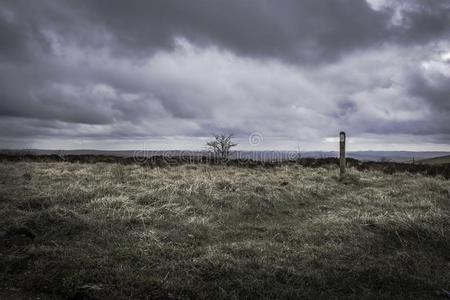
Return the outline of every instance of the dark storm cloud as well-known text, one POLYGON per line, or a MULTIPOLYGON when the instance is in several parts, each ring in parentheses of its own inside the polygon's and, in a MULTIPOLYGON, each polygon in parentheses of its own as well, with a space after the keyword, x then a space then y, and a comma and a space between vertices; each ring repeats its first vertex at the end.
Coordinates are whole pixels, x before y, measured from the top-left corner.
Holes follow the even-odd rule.
POLYGON ((39 46, 40 47, 45 47, 46 42, 32 22, 24 21, 17 19, 17 13, 21 13, 14 10, 5 9, 0 6, 0 63, 6 63, 10 62, 19 63, 29 61, 32 57, 33 47, 39 46))
POLYGON ((422 74, 418 73, 411 76, 409 84, 409 92, 411 96, 416 96, 422 99, 435 110, 450 116, 450 77, 438 73, 432 78, 427 78, 422 74))
POLYGON ((406 28, 405 32, 406 39, 414 41, 414 42, 423 41, 442 36, 449 36, 450 18, 448 3, 447 6, 441 5, 432 6, 433 10, 429 8, 424 11, 413 11, 404 15, 405 20, 404 21, 406 28))
POLYGON ((0 119, 5 128, 0 136, 104 137, 147 136, 205 136, 215 131, 232 131, 240 136, 257 130, 274 136, 303 137, 328 137, 339 129, 351 130, 355 134, 404 134, 439 136, 439 140, 450 144, 449 124, 445 116, 449 111, 450 75, 448 61, 436 60, 440 68, 422 69, 421 64, 450 49, 446 42, 450 36, 450 7, 447 1, 285 0, 281 1, 259 0, 198 0, 194 1, 176 0, 129 1, 103 0, 23 1, 4 0, 0 5, 0 119))
MULTIPOLYGON (((182 36, 200 44, 214 43, 248 56, 260 55, 292 59, 307 62, 335 57, 345 50, 363 46, 381 40, 386 33, 389 14, 372 10, 365 1, 356 0, 324 1, 307 0, 303 1, 288 0, 279 2, 264 0, 226 1, 205 0, 195 1, 167 1, 163 0, 149 1, 83 1, 88 17, 114 36, 120 46, 131 51, 145 51, 157 47, 171 47, 175 36, 182 36)), ((80 7, 80 1, 77 2, 75 6, 80 7)))
POLYGON ((19 48, 26 34, 33 35, 25 32, 34 26, 48 28, 56 32, 66 41, 73 39, 77 42, 98 47, 106 45, 113 53, 127 55, 147 55, 156 49, 174 47, 173 39, 179 35, 199 44, 216 44, 248 56, 260 55, 291 60, 302 63, 321 62, 335 58, 346 51, 378 44, 391 40, 413 42, 433 39, 449 32, 450 18, 445 1, 409 2, 397 1, 403 6, 415 8, 402 11, 402 23, 395 25, 390 22, 395 12, 391 6, 375 11, 366 1, 356 0, 285 0, 281 1, 259 0, 233 0, 229 1, 209 0, 185 1, 181 0, 125 1, 98 0, 62 1, 53 1, 45 0, 40 2, 8 1, 5 6, 18 16, 22 31, 17 32, 18 28, 8 29, 4 19, 1 24, 2 34, 10 35, 14 38, 4 37, 11 43, 10 47, 19 48))
POLYGON ((213 43, 249 56, 261 55, 291 60, 304 63, 319 62, 335 58, 345 51, 381 43, 391 39, 410 41, 432 39, 448 32, 449 18, 448 9, 431 1, 421 5, 421 10, 407 10, 403 12, 404 22, 398 26, 394 26, 389 22, 395 12, 387 7, 378 11, 371 8, 367 2, 359 0, 328 0, 324 1, 306 0, 301 1, 291 0, 278 1, 260 0, 230 1, 208 0, 189 1, 177 0, 132 1, 82 0, 80 1, 62 1, 57 3, 46 1, 34 4, 40 9, 20 7, 31 19, 51 27, 63 36, 96 46, 100 46, 104 43, 116 43, 110 50, 117 54, 130 55, 145 55, 159 48, 172 48, 174 37, 181 36, 201 45, 213 43), (106 40, 102 33, 112 36, 113 41, 106 40))
MULTIPOLYGON (((423 134, 444 133, 450 136, 450 73, 445 75, 441 73, 434 73, 432 77, 428 79, 425 74, 421 73, 417 74, 412 74, 408 83, 408 94, 412 97, 416 97, 422 100, 425 109, 429 109, 432 113, 432 120, 431 120, 410 128, 410 129, 423 134)), ((450 66, 450 65, 447 61, 447 65, 450 66)))
POLYGON ((450 17, 449 11, 450 9, 450 2, 438 0, 427 1, 393 0, 388 2, 391 6, 391 11, 395 11, 397 20, 396 26, 390 29, 394 32, 394 37, 403 42, 416 43, 426 42, 427 41, 442 37, 449 37, 450 17))
POLYGON ((112 122, 112 118, 103 108, 97 109, 99 104, 97 99, 90 99, 83 95, 78 95, 71 93, 65 93, 48 85, 36 88, 33 92, 26 91, 33 86, 21 85, 19 81, 16 87, 12 86, 13 82, 9 82, 9 86, 1 86, 0 96, 2 100, 0 104, 0 116, 21 117, 36 118, 44 120, 58 120, 73 123, 96 124, 106 124, 112 122))
POLYGON ((345 51, 380 44, 387 41, 421 42, 448 34, 450 25, 450 14, 445 1, 428 1, 424 3, 411 1, 401 4, 407 7, 417 2, 420 9, 407 9, 402 13, 403 21, 396 26, 390 22, 395 10, 386 8, 376 11, 366 1, 356 0, 298 0, 273 1, 267 0, 234 0, 230 1, 210 0, 187 1, 179 0, 130 1, 84 0, 70 2, 68 6, 75 11, 83 11, 87 16, 85 21, 93 24, 113 36, 118 45, 113 51, 126 51, 125 56, 132 52, 144 55, 156 48, 169 48, 173 46, 173 37, 181 36, 200 44, 216 44, 248 56, 259 55, 280 58, 302 63, 315 63, 334 59, 345 51))
POLYGON ((2 46, 0 49, 0 60, 5 61, 14 60, 23 57, 25 53, 26 43, 26 38, 22 32, 12 24, 3 18, 0 18, 0 42, 2 46))

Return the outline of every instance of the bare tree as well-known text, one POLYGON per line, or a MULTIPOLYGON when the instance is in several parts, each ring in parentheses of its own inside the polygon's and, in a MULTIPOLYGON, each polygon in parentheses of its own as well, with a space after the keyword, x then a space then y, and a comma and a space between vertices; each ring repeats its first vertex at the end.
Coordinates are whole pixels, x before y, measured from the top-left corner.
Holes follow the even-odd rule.
POLYGON ((229 157, 231 148, 236 146, 239 144, 232 142, 233 135, 231 134, 225 135, 223 134, 217 135, 218 134, 214 135, 214 140, 207 142, 206 144, 210 151, 214 153, 215 156, 222 159, 226 159, 229 157))

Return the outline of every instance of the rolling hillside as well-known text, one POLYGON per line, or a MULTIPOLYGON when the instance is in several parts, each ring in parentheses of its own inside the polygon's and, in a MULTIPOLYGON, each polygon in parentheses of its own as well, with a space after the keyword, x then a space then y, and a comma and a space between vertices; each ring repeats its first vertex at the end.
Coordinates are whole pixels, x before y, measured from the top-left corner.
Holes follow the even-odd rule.
POLYGON ((424 164, 436 165, 441 164, 445 164, 450 163, 450 155, 446 155, 448 156, 441 156, 427 159, 421 160, 418 162, 424 164))

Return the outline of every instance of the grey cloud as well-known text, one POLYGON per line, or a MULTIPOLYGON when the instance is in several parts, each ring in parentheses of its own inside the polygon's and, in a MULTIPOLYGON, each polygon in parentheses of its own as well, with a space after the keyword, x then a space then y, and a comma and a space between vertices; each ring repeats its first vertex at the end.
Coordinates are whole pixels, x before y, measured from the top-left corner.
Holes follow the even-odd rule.
POLYGON ((338 102, 338 106, 337 111, 333 113, 333 116, 337 118, 347 118, 350 114, 355 113, 358 111, 357 104, 354 102, 350 100, 344 100, 338 102))
POLYGON ((398 38, 403 42, 421 43, 438 38, 448 38, 450 33, 450 3, 447 1, 434 0, 430 1, 404 0, 393 0, 391 1, 387 1, 388 6, 392 9, 397 11, 397 16, 401 21, 393 28, 392 28, 398 38))
POLYGON ((75 123, 96 124, 105 124, 113 121, 110 116, 96 109, 99 104, 97 99, 88 99, 87 95, 70 93, 67 93, 57 88, 46 82, 39 86, 25 82, 10 80, 7 79, 0 84, 0 97, 2 100, 0 103, 0 116, 21 117, 35 118, 45 120, 56 120, 75 123))
POLYGON ((171 48, 175 37, 182 36, 198 44, 215 44, 244 55, 253 56, 257 55, 285 59, 303 63, 317 62, 336 58, 344 51, 367 46, 381 41, 389 35, 387 23, 391 13, 384 11, 374 11, 365 1, 355 0, 337 0, 320 1, 308 0, 300 1, 288 0, 275 2, 266 0, 235 1, 219 1, 203 0, 191 2, 178 0, 170 1, 161 0, 151 1, 99 1, 69 1, 68 6, 73 10, 84 10, 88 17, 86 21, 110 34, 117 43, 113 50, 117 55, 124 51, 124 55, 136 54, 147 55, 149 51, 160 48, 171 48))
POLYGON ((444 44, 450 30, 449 21, 450 7, 439 1, 393 1, 377 10, 363 0, 243 0, 220 1, 212 0, 186 1, 182 0, 128 1, 94 0, 33 1, 13 0, 0 4, 0 105, 1 137, 24 137, 115 138, 184 135, 194 137, 206 136, 214 132, 233 132, 240 137, 255 131, 268 135, 296 139, 332 137, 341 128, 356 135, 373 134, 402 134, 425 137, 450 144, 448 125, 450 82, 448 74, 434 74, 430 81, 421 73, 420 64, 436 52, 430 44, 444 44), (401 21, 392 21, 401 5, 401 21), (422 105, 424 113, 415 113, 415 109, 422 105))
POLYGON ((89 17, 87 22, 92 22, 111 34, 118 43, 115 51, 126 50, 126 54, 135 53, 148 54, 153 48, 169 48, 173 46, 173 37, 182 36, 198 44, 216 44, 241 54, 254 57, 256 55, 285 59, 299 63, 318 63, 335 59, 347 51, 390 42, 426 42, 450 32, 450 21, 449 7, 436 1, 419 2, 411 1, 406 6, 419 3, 420 9, 403 11, 403 23, 394 26, 388 22, 393 16, 395 10, 386 8, 376 11, 365 1, 357 0, 328 0, 324 1, 308 0, 298 1, 294 0, 274 1, 267 0, 229 1, 208 0, 190 1, 175 0, 137 1, 115 1, 100 0, 96 1, 76 1, 70 2, 72 9, 84 9, 89 17))
POLYGON ((449 37, 450 29, 450 17, 449 8, 444 6, 440 7, 436 7, 434 10, 416 11, 404 15, 405 21, 405 25, 407 29, 405 33, 406 39, 411 40, 417 42, 426 41, 431 38, 442 37, 449 37))
POLYGON ((23 59, 26 55, 26 38, 23 32, 5 19, 5 17, 0 16, 0 43, 2 46, 0 49, 0 59, 2 62, 7 61, 23 59))
POLYGON ((48 47, 49 43, 41 32, 42 24, 33 17, 34 11, 33 7, 35 3, 31 5, 27 6, 25 2, 20 3, 13 1, 4 1, 0 6, 0 63, 5 64, 9 63, 20 64, 31 62, 35 57, 36 52, 44 51, 48 51, 48 47))
MULTIPOLYGON (((73 41, 87 46, 96 47, 106 46, 117 55, 123 55, 133 58, 145 57, 159 49, 170 49, 174 46, 173 39, 179 36, 184 37, 200 45, 216 44, 240 54, 253 57, 256 55, 282 59, 299 63, 316 63, 333 60, 350 50, 363 48, 388 42, 414 41, 421 42, 439 37, 449 32, 449 8, 434 1, 428 1, 418 10, 407 10, 403 12, 403 23, 397 26, 390 24, 395 10, 390 6, 376 11, 365 1, 357 0, 304 0, 300 1, 292 0, 274 1, 264 0, 230 1, 208 0, 189 1, 177 0, 132 1, 100 0, 91 1, 87 0, 43 1, 30 3, 18 0, 17 3, 7 2, 9 8, 20 16, 22 26, 35 27, 55 32, 66 42, 73 41)), ((11 47, 21 47, 12 43, 11 47)), ((4 34, 11 31, 3 30, 4 34)))
MULTIPOLYGON (((432 109, 445 114, 450 115, 450 76, 446 76, 442 74, 434 74, 434 78, 430 79, 425 78, 424 74, 418 73, 411 75, 409 84, 408 89, 410 95, 422 98, 426 104, 430 105, 432 109)), ((450 122, 445 125, 450 125, 450 122)))

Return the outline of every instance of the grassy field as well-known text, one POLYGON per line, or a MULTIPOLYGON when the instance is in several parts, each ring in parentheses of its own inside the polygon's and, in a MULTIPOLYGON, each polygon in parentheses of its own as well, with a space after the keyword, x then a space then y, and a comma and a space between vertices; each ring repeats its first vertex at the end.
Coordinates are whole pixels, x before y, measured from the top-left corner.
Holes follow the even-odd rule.
POLYGON ((423 164, 437 165, 442 164, 450 164, 450 156, 442 156, 438 157, 428 159, 420 160, 419 159, 418 163, 423 164))
POLYGON ((247 298, 328 299, 343 298, 441 299, 450 286, 450 181, 439 177, 432 178, 419 175, 351 171, 348 177, 341 183, 337 168, 307 168, 290 165, 271 169, 192 165, 151 169, 135 165, 17 162, 0 164, 0 298, 18 299, 25 297, 88 299, 156 298, 167 299, 243 299, 247 298))

